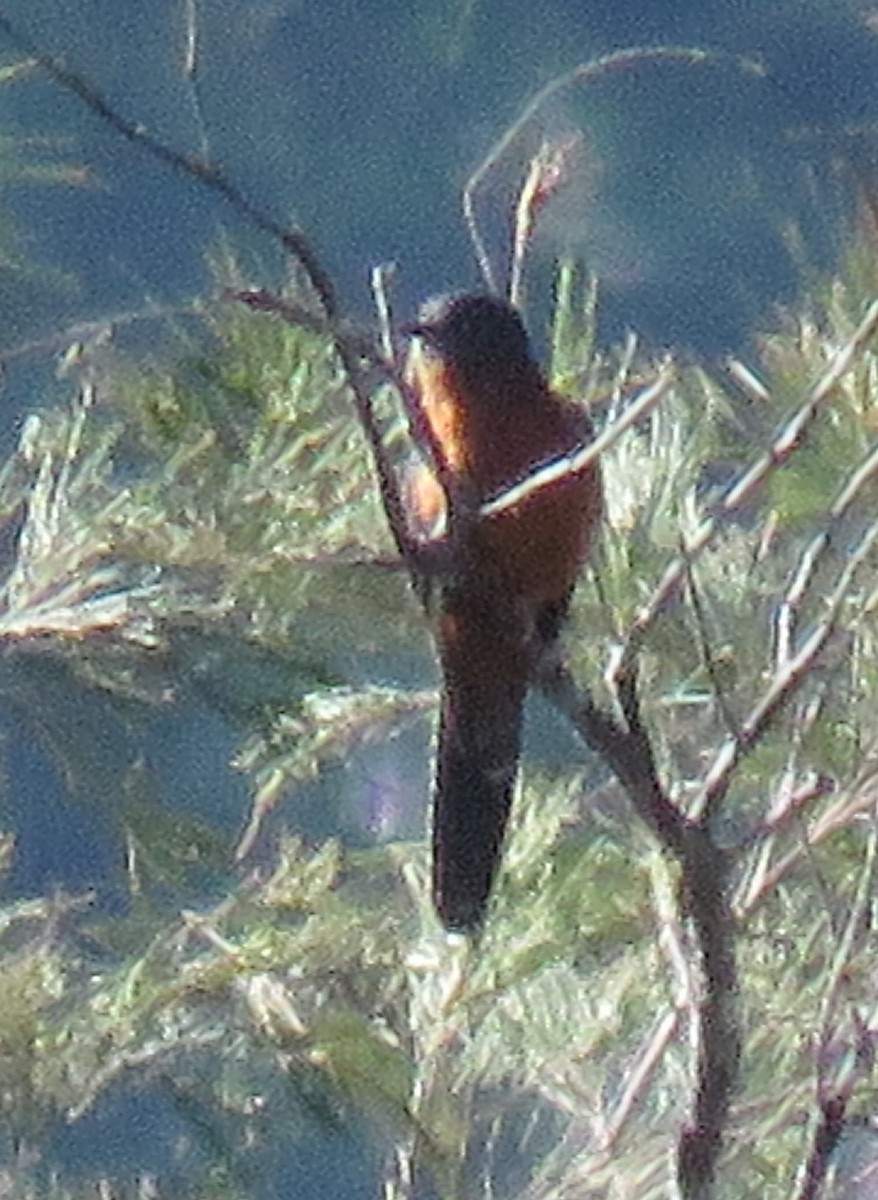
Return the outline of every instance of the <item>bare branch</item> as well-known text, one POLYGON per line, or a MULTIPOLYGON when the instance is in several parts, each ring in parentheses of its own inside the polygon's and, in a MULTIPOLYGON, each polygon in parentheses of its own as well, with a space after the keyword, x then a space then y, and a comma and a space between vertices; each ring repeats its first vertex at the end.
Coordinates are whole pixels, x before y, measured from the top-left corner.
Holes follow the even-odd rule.
POLYGON ((393 334, 394 324, 389 288, 396 272, 396 263, 381 263, 373 268, 370 278, 371 288, 379 323, 380 341, 383 356, 386 361, 393 361, 395 351, 393 334))
POLYGON ((870 1074, 874 1066, 875 1032, 855 1009, 851 1013, 855 1044, 846 1053, 840 1043, 836 1016, 848 986, 848 975, 855 939, 861 931, 866 912, 872 901, 878 841, 874 821, 857 889, 834 960, 824 1000, 823 1030, 818 1055, 817 1103, 819 1115, 812 1134, 810 1151, 799 1180, 795 1200, 817 1200, 830 1171, 833 1156, 848 1124, 848 1111, 857 1085, 870 1074))
POLYGON ((809 428, 838 383, 857 360, 859 354, 878 329, 878 301, 874 301, 848 343, 843 346, 827 369, 809 390, 804 401, 794 415, 783 427, 771 445, 746 472, 733 483, 718 505, 716 515, 707 515, 685 545, 684 552, 672 561, 648 602, 636 617, 627 634, 624 658, 633 655, 654 623, 676 597, 685 582, 690 565, 713 540, 721 528, 721 519, 733 515, 758 492, 772 473, 785 465, 793 453, 802 446, 809 428))
POLYGON ((790 826, 793 821, 800 819, 807 808, 817 800, 832 794, 836 784, 831 776, 820 774, 812 775, 796 788, 784 788, 784 793, 779 802, 773 803, 772 808, 764 820, 745 836, 738 844, 739 849, 756 845, 782 832, 790 826))
POLYGON ((601 1148, 604 1154, 609 1154, 621 1137, 632 1114, 644 1096, 651 1080, 664 1055, 672 1044, 680 1025, 681 1018, 678 1010, 670 1009, 657 1019, 653 1029, 647 1037, 636 1059, 626 1073, 625 1087, 614 1106, 601 1140, 601 1148))
POLYGON ((713 695, 717 708, 728 733, 734 736, 738 734, 738 720, 732 710, 721 679, 707 629, 706 615, 695 575, 690 566, 687 577, 687 591, 692 610, 698 645, 704 669, 713 691, 713 695))
POLYGON ((147 303, 143 308, 114 313, 92 320, 77 321, 58 330, 4 349, 0 353, 0 368, 9 361, 34 355, 60 353, 67 350, 75 343, 103 343, 109 340, 116 330, 138 323, 199 315, 200 303, 184 303, 176 305, 155 305, 147 303))
POLYGON ((504 155, 531 124, 546 103, 559 92, 570 86, 590 84, 609 74, 630 70, 648 62, 663 61, 678 62, 692 66, 727 62, 750 74, 762 74, 762 68, 753 61, 738 56, 688 47, 659 46, 626 48, 589 61, 553 79, 529 100, 519 116, 491 148, 466 182, 462 195, 462 209, 465 224, 470 235, 476 259, 486 286, 496 294, 500 289, 479 224, 476 209, 476 197, 488 176, 497 168, 504 155))
POLYGON ((878 474, 878 445, 875 445, 846 479, 828 511, 829 522, 826 528, 812 540, 802 555, 791 582, 779 606, 777 622, 778 629, 776 657, 779 663, 785 662, 791 652, 799 611, 808 595, 818 567, 833 544, 833 538, 838 526, 848 514, 854 502, 878 474))
POLYGON ((364 358, 371 366, 379 365, 384 374, 393 381, 402 394, 406 390, 405 383, 397 375, 392 364, 384 360, 371 341, 356 329, 336 320, 332 321, 315 314, 303 306, 265 290, 228 291, 227 296, 259 311, 271 312, 288 324, 330 337, 343 368, 353 399, 358 419, 366 437, 372 458, 385 515, 398 552, 414 580, 421 572, 420 564, 421 548, 409 528, 407 512, 396 471, 385 449, 383 435, 373 412, 370 387, 367 383, 361 362, 364 358))
MULTIPOLYGON (((371 399, 360 366, 361 346, 351 344, 349 332, 339 327, 337 298, 333 283, 307 237, 299 230, 287 228, 255 204, 209 160, 173 149, 147 131, 145 127, 122 116, 93 85, 54 56, 40 53, 6 16, 0 12, 0 29, 9 39, 37 62, 58 85, 78 98, 101 120, 127 140, 141 148, 155 159, 217 193, 256 228, 274 238, 300 264, 318 301, 351 390, 357 415, 365 434, 374 463, 382 502, 397 548, 416 576, 416 547, 408 533, 405 509, 396 477, 384 450, 382 437, 372 411, 371 399)), ((300 324, 302 312, 293 313, 266 293, 240 293, 239 298, 254 307, 271 309, 293 323, 300 324)))
POLYGON ((781 665, 762 696, 745 719, 736 735, 728 739, 716 756, 690 811, 694 818, 709 817, 727 791, 739 762, 757 745, 775 717, 790 697, 802 686, 819 657, 837 630, 837 617, 854 581, 857 572, 871 552, 878 538, 878 525, 873 524, 867 530, 856 549, 851 552, 836 585, 828 599, 826 615, 805 640, 796 654, 781 665))
POLYGON ((810 1153, 804 1169, 804 1177, 797 1195, 797 1200, 817 1200, 827 1177, 832 1157, 845 1130, 846 1118, 846 1104, 843 1097, 825 1097, 820 1106, 820 1117, 813 1134, 810 1153))
POLYGON ((496 516, 529 499, 542 488, 551 486, 570 475, 581 473, 591 466, 634 425, 651 412, 670 389, 675 379, 673 367, 669 363, 661 372, 658 379, 646 388, 624 410, 619 417, 603 430, 600 435, 574 453, 555 458, 529 472, 526 477, 483 504, 479 511, 483 518, 496 516))
POLYGON ((703 992, 698 1008, 698 1038, 695 1100, 690 1124, 682 1131, 677 1154, 677 1179, 683 1200, 709 1200, 713 1196, 716 1168, 723 1144, 732 1098, 738 1082, 742 1039, 737 1010, 738 978, 735 948, 735 927, 729 901, 729 856, 714 843, 709 823, 688 824, 681 863, 686 911, 694 926, 700 951, 703 992))
POLYGON ((0 12, 0 30, 15 45, 35 61, 60 87, 74 95, 101 120, 116 132, 158 161, 221 195, 236 211, 256 228, 277 240, 302 266, 327 317, 334 318, 337 314, 337 303, 334 285, 316 255, 309 240, 300 231, 286 227, 247 198, 237 185, 227 178, 217 164, 168 146, 139 123, 130 120, 117 111, 89 81, 65 65, 60 58, 40 52, 12 21, 0 12))
POLYGON ((585 689, 578 689, 566 667, 560 663, 541 663, 536 684, 554 707, 563 713, 586 743, 600 755, 618 778, 639 815, 653 831, 664 848, 680 862, 684 858, 687 820, 668 797, 660 783, 650 743, 644 731, 639 728, 635 731, 624 728, 598 707, 585 689))
POLYGON ((199 60, 199 17, 197 9, 197 0, 184 0, 185 43, 184 58, 182 71, 184 78, 190 81, 194 81, 197 75, 199 60))
MULTIPOLYGON (((713 842, 708 822, 689 821, 670 800, 659 781, 650 742, 638 719, 625 729, 597 707, 587 693, 577 690, 568 672, 562 665, 548 664, 537 682, 545 695, 566 716, 586 742, 601 755, 621 783, 636 811, 655 833, 664 849, 680 864, 686 909, 696 931, 701 960, 703 995, 698 1007, 698 1051, 696 1092, 691 1122, 681 1135, 678 1153, 678 1180, 683 1200, 706 1200, 710 1198, 732 1097, 738 1079, 741 1037, 736 1008, 738 987, 734 927, 728 896, 729 857, 713 842)), ((638 708, 629 695, 628 712, 637 716, 638 708)))
MULTIPOLYGON (((291 326, 301 328, 318 335, 331 337, 334 332, 329 321, 306 306, 264 289, 239 289, 232 288, 221 291, 221 298, 242 303, 253 310, 273 313, 291 326)), ((350 349, 355 352, 374 356, 375 350, 372 341, 362 336, 356 339, 350 349)), ((350 330, 350 336, 355 337, 354 333, 350 330)))
POLYGON ((659 923, 658 945, 676 980, 676 994, 672 1008, 657 1019, 651 1032, 645 1040, 638 1056, 626 1074, 626 1085, 614 1106, 602 1137, 602 1150, 609 1154, 622 1134, 630 1116, 644 1095, 654 1073, 677 1033, 684 1013, 693 1023, 697 1017, 697 987, 686 954, 683 931, 680 925, 677 899, 668 885, 666 869, 662 870, 662 863, 654 854, 650 872, 654 907, 659 923))
POLYGON ((520 309, 524 303, 524 271, 528 252, 532 244, 540 212, 563 183, 567 170, 567 163, 575 148, 580 146, 583 137, 578 134, 559 142, 544 141, 531 161, 516 205, 508 296, 512 305, 520 309))

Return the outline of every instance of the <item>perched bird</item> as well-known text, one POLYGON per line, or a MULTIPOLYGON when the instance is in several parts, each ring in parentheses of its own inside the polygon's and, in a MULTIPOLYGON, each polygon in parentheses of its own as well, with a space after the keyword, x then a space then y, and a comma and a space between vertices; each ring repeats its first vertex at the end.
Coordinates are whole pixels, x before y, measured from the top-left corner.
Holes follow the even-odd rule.
MULTIPOLYGON (((603 511, 600 472, 595 464, 578 473, 570 473, 493 516, 463 520, 461 535, 453 540, 451 569, 442 582, 436 632, 443 682, 435 778, 433 822, 433 895, 437 913, 448 930, 471 931, 482 925, 502 851, 519 759, 524 700, 535 659, 557 636, 567 612, 576 577, 587 556, 603 511)), ((472 511, 527 478, 539 466, 575 451, 594 436, 584 409, 552 392, 534 358, 519 314, 506 302, 488 295, 458 295, 429 302, 408 332, 414 337, 408 372, 454 491, 463 496, 472 511)), ((432 520, 445 499, 433 474, 426 473, 414 490, 414 507, 424 520, 432 520)))

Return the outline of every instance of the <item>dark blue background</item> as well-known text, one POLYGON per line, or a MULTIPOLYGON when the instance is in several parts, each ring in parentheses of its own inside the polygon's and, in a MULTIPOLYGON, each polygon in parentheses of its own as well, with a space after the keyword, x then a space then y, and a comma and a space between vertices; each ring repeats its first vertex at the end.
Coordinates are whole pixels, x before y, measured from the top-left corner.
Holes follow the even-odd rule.
MULTIPOLYGON (((377 261, 398 261, 402 309, 437 290, 474 286, 478 277, 459 209, 461 184, 533 92, 561 71, 621 46, 675 43, 757 57, 768 72, 760 78, 724 61, 695 68, 652 63, 559 96, 546 113, 545 132, 584 130, 592 163, 587 185, 560 201, 538 248, 534 279, 545 286, 552 257, 573 249, 602 276, 602 333, 607 339, 633 327, 649 342, 713 356, 731 349, 746 354, 751 333, 772 319, 773 309, 839 261, 859 188, 874 178, 873 126, 878 118, 878 38, 868 26, 869 6, 832 0, 620 0, 513 2, 446 0, 202 0, 199 96, 209 152, 255 202, 306 228, 339 284, 346 310, 369 316, 368 273, 377 261)), ((273 286, 284 272, 276 247, 244 226, 217 197, 164 169, 49 82, 33 78, 0 89, 0 131, 27 139, 49 135, 49 147, 22 145, 17 154, 88 166, 89 186, 40 187, 5 181, 2 204, 30 268, 0 267, 0 353, 59 331, 72 322, 187 301, 215 285, 207 260, 226 232, 244 257, 254 284, 273 286)), ((242 729, 202 695, 167 713, 120 714, 64 671, 12 661, 5 669, 0 721, 7 781, 2 823, 20 836, 7 894, 94 887, 110 910, 125 903, 123 839, 99 809, 88 807, 59 766, 57 738, 87 742, 90 768, 105 794, 141 759, 155 776, 157 792, 215 819, 231 836, 244 818, 247 789, 228 764, 242 729)), ((183 22, 180 0, 17 0, 1 8, 45 52, 62 54, 123 112, 181 150, 202 150, 191 90, 182 78, 183 22)), ((80 1127, 55 1134, 57 1158, 108 1173, 153 1169, 154 1151, 175 1139, 182 1120, 160 1088, 139 1095, 123 1088, 80 1127), (144 1120, 150 1154, 127 1137, 144 1120)), ((296 1194, 363 1195, 361 1152, 348 1144, 341 1173, 338 1142, 272 1164, 257 1194, 276 1195, 277 1178, 296 1176, 296 1194)), ((65 394, 50 352, 11 358, 0 398, 0 447, 12 448, 24 409, 65 394)), ((501 240, 508 195, 500 186, 486 197, 494 245, 501 240)), ((121 335, 131 346, 154 349, 160 333, 155 321, 143 321, 121 335)), ((224 883, 197 877, 200 896, 224 883)))
MULTIPOLYGON (((541 252, 546 259, 569 245, 580 250, 605 279, 605 334, 631 326, 658 341, 714 353, 741 344, 779 298, 789 298, 805 270, 830 268, 852 199, 852 181, 871 172, 878 103, 878 38, 868 26, 868 6, 831 0, 580 3, 430 3, 212 0, 201 5, 199 94, 211 153, 253 199, 308 229, 340 284, 347 307, 368 314, 367 273, 377 261, 399 262, 403 304, 447 287, 471 286, 478 280, 458 207, 461 183, 534 91, 557 73, 620 46, 673 43, 756 57, 767 70, 763 80, 722 63, 695 68, 653 63, 563 94, 549 112, 546 129, 577 127, 587 132, 598 182, 554 227, 541 252), (789 250, 792 229, 801 233, 802 253, 789 250)), ((227 207, 126 144, 54 85, 29 82, 0 92, 13 129, 66 136, 70 155, 89 164, 93 189, 7 191, 8 210, 26 227, 32 249, 72 280, 63 295, 46 288, 46 314, 22 304, 30 289, 0 290, 3 342, 12 342, 35 322, 142 305, 145 296, 174 301, 210 284, 204 260, 223 226, 254 251, 253 275, 277 266, 273 247, 243 231, 227 207)), ((116 0, 36 0, 3 6, 39 44, 83 71, 114 104, 175 146, 197 152, 202 146, 181 66, 184 47, 182 7, 177 0, 122 5, 116 0)), ((505 196, 487 197, 495 226, 505 217, 505 196)))

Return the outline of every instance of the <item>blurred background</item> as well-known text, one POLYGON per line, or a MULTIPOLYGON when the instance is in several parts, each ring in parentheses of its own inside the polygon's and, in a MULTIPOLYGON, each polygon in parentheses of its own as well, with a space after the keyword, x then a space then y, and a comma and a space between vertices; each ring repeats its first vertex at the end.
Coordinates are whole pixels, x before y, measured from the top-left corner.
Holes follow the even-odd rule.
MULTIPOLYGON (((309 231, 338 281, 348 310, 369 315, 368 273, 377 262, 398 262, 400 302, 409 307, 426 293, 478 283, 458 201, 464 181, 537 90, 563 71, 624 46, 683 45, 742 57, 760 65, 760 75, 724 57, 699 66, 649 61, 558 93, 540 121, 548 137, 582 136, 585 165, 541 240, 544 259, 574 249, 602 279, 605 336, 633 327, 657 343, 715 353, 739 345, 808 274, 828 268, 838 253, 858 188, 872 188, 878 103, 878 16, 856 0, 737 0, 514 3, 426 0, 419 3, 291 0, 168 0, 121 6, 113 0, 36 0, 3 8, 45 52, 61 55, 100 89, 112 104, 176 148, 209 154, 256 201, 309 231), (195 28, 200 126, 184 70, 190 29, 195 28)), ((10 170, 4 197, 5 220, 52 277, 6 275, 0 295, 3 343, 66 319, 177 301, 210 284, 204 260, 223 229, 240 238, 234 217, 212 195, 160 168, 51 83, 27 78, 2 90, 4 130, 19 156, 67 164, 68 186, 22 186, 10 170)), ((485 204, 494 225, 505 218, 503 194, 485 204)))
MULTIPOLYGON (((425 295, 481 282, 459 205, 465 181, 539 88, 581 63, 629 46, 681 45, 716 53, 703 63, 647 61, 555 93, 534 127, 535 138, 578 139, 574 180, 550 207, 532 254, 531 322, 542 343, 556 258, 571 254, 600 280, 599 337, 606 345, 635 330, 645 346, 711 364, 732 353, 747 359, 758 333, 773 326, 779 311, 840 266, 856 223, 871 219, 878 180, 878 10, 855 0, 446 0, 26 0, 6 0, 1 10, 44 54, 59 55, 124 114, 176 149, 209 157, 257 204, 307 231, 337 283, 344 311, 370 322, 369 272, 377 263, 396 262, 395 302, 406 317, 425 295), (183 68, 194 45, 195 86, 183 68)), ((0 663, 4 825, 18 840, 4 887, 7 900, 92 888, 106 914, 129 911, 131 865, 123 850, 135 815, 199 845, 198 857, 156 867, 167 911, 223 894, 235 876, 228 856, 245 818, 250 785, 231 763, 265 698, 296 692, 303 668, 237 646, 180 635, 170 664, 178 687, 174 708, 117 698, 48 660, 9 655, 0 663), (115 822, 92 798, 115 796, 115 822)), ((19 441, 27 412, 68 400, 72 388, 58 361, 81 322, 111 322, 127 356, 160 356, 164 322, 217 288, 211 264, 230 246, 254 286, 276 287, 285 269, 277 253, 212 193, 164 169, 39 73, 26 71, 0 85, 0 360, 0 451, 5 459, 19 441)), ((355 785, 342 773, 322 777, 303 791, 296 825, 316 840, 341 831, 351 845, 422 833, 428 785, 429 736, 422 723, 403 743, 367 747, 355 785)), ((120 1178, 160 1171, 177 1145, 180 1180, 199 1169, 199 1120, 166 1086, 132 1097, 123 1087, 76 1126, 52 1126, 48 1161, 120 1178)), ((252 1195, 282 1195, 296 1173, 298 1197, 362 1195, 362 1175, 376 1166, 361 1129, 328 1129, 319 1116, 321 1143, 268 1147, 252 1195)), ((535 143, 524 138, 478 197, 487 239, 500 268, 507 259, 511 204, 535 143)), ((363 663, 341 637, 319 667, 345 683, 381 674, 429 685, 427 641, 391 669, 363 663)), ((13 67, 23 54, 0 38, 1 62, 13 67)))

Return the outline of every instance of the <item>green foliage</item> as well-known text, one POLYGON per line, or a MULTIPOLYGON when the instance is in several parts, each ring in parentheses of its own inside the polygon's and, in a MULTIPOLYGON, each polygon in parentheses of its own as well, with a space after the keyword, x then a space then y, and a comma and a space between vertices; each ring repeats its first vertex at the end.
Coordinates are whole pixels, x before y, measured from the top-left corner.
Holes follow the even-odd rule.
MULTIPOLYGON (((668 1155, 690 1099, 696 972, 677 876, 600 762, 570 745, 541 767, 529 762, 491 918, 477 946, 440 936, 427 897, 427 848, 398 838, 359 847, 278 834, 277 809, 292 826, 309 787, 342 783, 364 804, 375 756, 390 755, 398 781, 407 738, 421 738, 434 701, 423 620, 399 573, 376 565, 390 553, 369 465, 340 367, 326 338, 227 305, 206 309, 172 365, 83 356, 79 390, 69 409, 33 415, 0 479, 0 513, 20 525, 0 611, 11 690, 71 786, 71 802, 107 805, 125 838, 130 906, 125 918, 93 915, 45 901, 0 911, 0 1095, 15 1120, 16 1195, 36 1194, 41 1130, 61 1112, 81 1116, 131 1074, 171 1092, 211 1148, 201 1194, 250 1195, 246 1147, 260 1144, 279 1120, 297 1137, 308 1121, 365 1119, 394 1153, 385 1194, 403 1196, 405 1179, 427 1171, 445 1198, 477 1195, 650 1197, 668 1194, 668 1155), (177 810, 145 768, 98 763, 69 717, 89 697, 106 699, 94 714, 133 730, 196 684, 238 734, 235 765, 251 791, 250 824, 235 838, 177 810), (200 899, 180 903, 188 881, 200 899)), ((640 680, 644 711, 667 787, 680 806, 699 805, 714 757, 737 738, 812 631, 830 618, 835 631, 752 746, 740 744, 714 819, 734 858, 732 902, 741 964, 744 1079, 723 1168, 734 1196, 785 1197, 805 1152, 815 1087, 849 1058, 859 1022, 870 1021, 875 714, 874 557, 865 544, 875 500, 866 475, 843 512, 827 513, 871 448, 876 355, 871 340, 859 348, 791 455, 718 524, 707 547, 691 553, 681 592, 643 626, 640 680)), ((867 299, 848 281, 764 340, 761 396, 745 408, 731 383, 688 367, 648 419, 620 437, 602 458, 608 510, 604 542, 578 593, 568 644, 574 671, 608 707, 616 702, 605 664, 645 611, 672 558, 692 545, 721 495, 710 472, 718 464, 739 472, 762 454, 854 331, 867 299)), ((601 419, 656 368, 630 352, 598 359, 591 350, 594 295, 568 272, 560 284, 554 378, 591 399, 601 419)), ((853 1087, 853 1107, 864 1114, 875 1097, 865 1069, 853 1087)))

